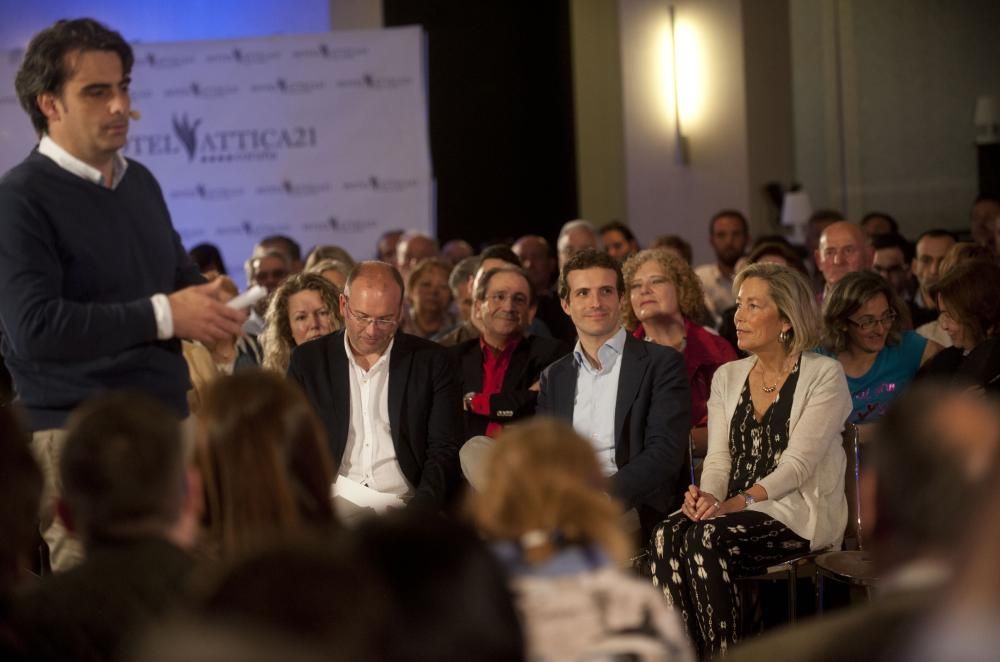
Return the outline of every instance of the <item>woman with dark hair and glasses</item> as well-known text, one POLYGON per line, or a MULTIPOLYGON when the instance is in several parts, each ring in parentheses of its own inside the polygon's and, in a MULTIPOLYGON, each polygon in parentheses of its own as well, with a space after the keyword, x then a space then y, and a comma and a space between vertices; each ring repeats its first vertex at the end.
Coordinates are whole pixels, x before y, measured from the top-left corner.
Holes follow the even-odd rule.
POLYGON ((823 309, 824 328, 821 352, 837 359, 843 365, 853 401, 850 423, 861 424, 873 422, 882 416, 889 404, 913 379, 921 366, 943 348, 938 343, 928 340, 911 330, 903 330, 909 323, 908 311, 890 284, 879 275, 869 272, 856 272, 847 275, 836 284, 826 299, 823 309))

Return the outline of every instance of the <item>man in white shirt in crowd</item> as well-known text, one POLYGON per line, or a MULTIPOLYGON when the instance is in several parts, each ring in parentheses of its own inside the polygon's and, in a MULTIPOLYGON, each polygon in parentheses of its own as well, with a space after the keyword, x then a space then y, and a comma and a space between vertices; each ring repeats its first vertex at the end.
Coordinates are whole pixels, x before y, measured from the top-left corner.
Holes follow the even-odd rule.
POLYGON ((749 233, 747 220, 741 212, 729 209, 720 211, 714 215, 710 223, 710 244, 716 256, 716 262, 697 267, 695 271, 702 283, 707 307, 714 320, 717 327, 721 320, 721 315, 735 304, 735 298, 732 291, 736 265, 745 252, 749 241, 749 233))

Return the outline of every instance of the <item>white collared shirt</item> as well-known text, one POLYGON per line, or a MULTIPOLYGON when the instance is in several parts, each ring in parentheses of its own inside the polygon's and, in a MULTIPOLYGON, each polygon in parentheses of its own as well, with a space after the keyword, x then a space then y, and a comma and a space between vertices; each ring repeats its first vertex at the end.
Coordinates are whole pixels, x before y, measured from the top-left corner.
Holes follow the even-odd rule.
POLYGON ((724 312, 735 304, 735 297, 732 291, 733 279, 724 276, 716 263, 712 263, 699 266, 694 270, 702 283, 706 304, 715 321, 717 327, 721 321, 721 317, 724 312))
MULTIPOLYGON (((93 183, 104 186, 103 175, 99 170, 77 158, 60 146, 47 135, 43 135, 38 146, 38 152, 52 160, 63 169, 93 183)), ((127 161, 120 153, 116 153, 113 160, 112 169, 112 184, 107 188, 116 189, 123 178, 128 166, 127 161)))
POLYGON ((357 363, 345 332, 344 337, 345 350, 349 361, 350 401, 350 412, 347 442, 339 474, 376 491, 397 496, 410 496, 413 490, 399 467, 392 437, 388 409, 389 359, 394 342, 394 338, 380 358, 366 371, 357 363))
POLYGON ((579 340, 574 349, 574 358, 578 367, 578 373, 573 412, 573 427, 580 434, 588 439, 594 448, 604 475, 613 475, 618 469, 615 460, 615 416, 622 355, 627 333, 623 327, 618 332, 604 343, 596 354, 602 368, 594 368, 584 354, 579 340))
MULTIPOLYGON (((42 136, 38 146, 38 152, 52 160, 56 165, 70 173, 100 186, 104 186, 103 176, 100 171, 69 153, 46 134, 42 136)), ((156 323, 158 340, 166 340, 173 337, 173 321, 169 301, 165 294, 159 293, 150 297, 153 308, 156 323)), ((116 153, 113 160, 111 189, 115 190, 124 177, 128 166, 127 161, 120 153, 116 153)))

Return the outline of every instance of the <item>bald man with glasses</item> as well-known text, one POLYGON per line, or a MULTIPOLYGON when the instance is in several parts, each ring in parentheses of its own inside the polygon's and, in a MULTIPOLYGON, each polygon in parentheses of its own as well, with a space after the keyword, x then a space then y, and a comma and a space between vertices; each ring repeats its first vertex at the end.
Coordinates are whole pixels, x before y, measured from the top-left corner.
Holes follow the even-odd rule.
POLYGON ((398 331, 402 310, 403 281, 398 271, 388 264, 373 261, 359 263, 349 276, 339 302, 345 325, 343 330, 297 347, 291 357, 288 376, 302 387, 325 427, 333 457, 339 466, 337 485, 355 495, 372 496, 372 503, 352 501, 363 507, 376 507, 386 499, 438 509, 444 506, 458 476, 458 452, 461 436, 461 394, 445 349, 438 344, 398 331))

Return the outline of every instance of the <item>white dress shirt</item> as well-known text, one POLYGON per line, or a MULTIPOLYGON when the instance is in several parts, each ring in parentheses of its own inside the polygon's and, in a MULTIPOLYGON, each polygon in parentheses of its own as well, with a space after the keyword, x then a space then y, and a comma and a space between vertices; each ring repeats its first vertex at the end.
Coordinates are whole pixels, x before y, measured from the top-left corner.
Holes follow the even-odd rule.
POLYGON ((600 347, 597 354, 601 369, 594 368, 584 354, 579 340, 574 349, 574 358, 578 366, 578 373, 573 413, 573 428, 590 441, 594 448, 603 472, 608 476, 615 474, 618 469, 615 460, 615 416, 622 355, 627 333, 623 327, 600 347))
MULTIPOLYGON (((100 186, 105 186, 102 173, 97 169, 74 156, 61 147, 47 135, 43 135, 37 148, 39 153, 49 158, 57 165, 68 172, 100 186)), ((166 340, 173 337, 173 321, 169 302, 165 294, 159 293, 153 295, 150 299, 153 307, 157 330, 157 340, 166 340)), ((112 165, 112 183, 107 188, 115 190, 122 180, 128 167, 128 162, 120 153, 116 153, 112 165)))
POLYGON ((735 297, 732 291, 733 279, 724 276, 716 263, 712 263, 699 266, 694 270, 702 283, 706 305, 713 317, 717 327, 721 321, 722 314, 735 304, 735 297))
POLYGON ((394 339, 380 358, 366 372, 356 361, 345 332, 344 337, 345 349, 349 363, 350 399, 350 416, 346 446, 339 474, 378 492, 404 497, 412 495, 413 489, 404 476, 399 466, 392 437, 388 409, 389 361, 394 339))

